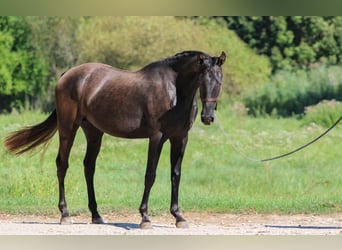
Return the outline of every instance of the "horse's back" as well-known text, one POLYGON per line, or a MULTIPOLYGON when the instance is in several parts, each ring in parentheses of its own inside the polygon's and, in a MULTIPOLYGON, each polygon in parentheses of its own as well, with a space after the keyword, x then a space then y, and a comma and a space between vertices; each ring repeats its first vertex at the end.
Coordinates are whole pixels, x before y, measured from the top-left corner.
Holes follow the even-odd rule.
MULTIPOLYGON (((125 71, 118 69, 115 68, 109 65, 100 63, 86 63, 79 65, 72 68, 62 74, 57 84, 56 89, 61 91, 66 90, 64 89, 69 90, 72 86, 70 85, 79 85, 86 82, 85 81, 86 79, 95 74, 100 75, 108 74, 108 72, 125 72, 125 71)), ((96 83, 96 81, 93 82, 96 83)))
POLYGON ((79 102, 83 99, 89 98, 89 95, 93 95, 102 85, 110 80, 112 82, 116 82, 115 79, 123 75, 128 75, 132 74, 131 72, 118 69, 106 64, 96 63, 86 63, 74 67, 63 73, 58 82, 56 86, 56 101, 61 98, 64 99, 68 97, 77 102, 79 102))
MULTIPOLYGON (((148 137, 155 130, 159 129, 159 118, 170 109, 174 105, 176 92, 174 84, 175 76, 168 72, 166 75, 166 69, 156 69, 153 71, 141 71, 131 72, 114 68, 106 64, 94 63, 87 63, 72 68, 61 77, 56 88, 56 101, 57 109, 61 109, 62 106, 66 106, 67 112, 71 112, 70 109, 74 109, 74 118, 78 123, 82 120, 86 119, 99 129, 114 136, 125 137, 148 137)), ((65 111, 56 111, 60 113, 65 111)))

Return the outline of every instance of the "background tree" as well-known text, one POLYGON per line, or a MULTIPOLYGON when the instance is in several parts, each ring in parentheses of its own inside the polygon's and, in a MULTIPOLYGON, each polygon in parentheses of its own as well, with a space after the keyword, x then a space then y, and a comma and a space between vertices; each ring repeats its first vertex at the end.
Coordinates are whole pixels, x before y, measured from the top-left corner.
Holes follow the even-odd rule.
POLYGON ((30 27, 31 37, 30 41, 36 56, 42 60, 46 69, 47 73, 41 83, 41 92, 36 92, 41 102, 39 108, 45 111, 50 111, 54 106, 54 87, 61 74, 76 64, 78 57, 76 50, 77 46, 76 38, 78 34, 78 28, 84 17, 26 17, 25 20, 30 27))
POLYGON ((47 71, 43 61, 40 57, 37 57, 31 42, 31 36, 30 27, 23 17, 10 17, 2 16, 0 19, 0 56, 1 60, 0 67, 0 111, 8 111, 13 108, 22 109, 30 105, 35 106, 39 100, 37 93, 43 93, 43 88, 42 81, 44 81, 47 71))
POLYGON ((342 59, 342 17, 318 16, 257 16, 249 17, 244 16, 240 17, 223 17, 227 23, 229 28, 235 31, 241 39, 260 54, 266 55, 270 58, 273 68, 273 72, 280 70, 290 70, 308 68, 321 63, 331 65, 336 64, 340 64, 342 59))

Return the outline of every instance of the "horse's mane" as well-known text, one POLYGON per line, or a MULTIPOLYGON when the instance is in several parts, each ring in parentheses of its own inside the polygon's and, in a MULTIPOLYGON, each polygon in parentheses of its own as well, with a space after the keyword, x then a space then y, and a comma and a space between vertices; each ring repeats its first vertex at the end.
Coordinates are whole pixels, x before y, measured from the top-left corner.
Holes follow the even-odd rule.
POLYGON ((171 63, 177 62, 182 59, 189 57, 192 57, 196 55, 201 54, 206 55, 206 54, 200 51, 190 50, 189 51, 185 51, 175 54, 175 55, 159 61, 157 62, 164 63, 171 63))
POLYGON ((208 56, 208 55, 200 51, 190 50, 186 51, 184 51, 176 54, 170 57, 153 62, 148 65, 147 65, 143 68, 148 68, 154 66, 167 64, 168 65, 172 65, 179 62, 181 60, 186 58, 196 56, 194 55, 202 54, 206 56, 208 56))

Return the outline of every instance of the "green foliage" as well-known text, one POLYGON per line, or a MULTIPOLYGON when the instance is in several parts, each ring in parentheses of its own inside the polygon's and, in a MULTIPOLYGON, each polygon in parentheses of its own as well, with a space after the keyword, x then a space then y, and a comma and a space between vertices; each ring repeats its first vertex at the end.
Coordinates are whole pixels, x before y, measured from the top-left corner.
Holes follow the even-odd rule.
POLYGON ((249 114, 256 116, 261 115, 266 115, 289 116, 295 114, 303 114, 306 106, 314 105, 323 100, 332 100, 330 99, 342 100, 342 68, 338 66, 333 66, 329 67, 322 67, 308 71, 303 70, 295 72, 282 71, 272 76, 270 82, 261 88, 252 91, 244 97, 244 103, 249 110, 249 114))
POLYGON ((78 32, 78 23, 83 21, 83 17, 26 17, 25 20, 31 28, 31 42, 37 58, 39 58, 43 61, 47 71, 45 75, 43 75, 44 79, 40 84, 42 90, 36 93, 40 101, 41 100, 39 108, 44 111, 51 111, 54 107, 54 92, 55 86, 62 73, 76 64, 77 56, 76 47, 79 45, 76 43, 76 39, 78 32))
POLYGON ((255 16, 249 17, 244 16, 240 17, 225 17, 228 27, 232 29, 247 43, 259 53, 267 55, 270 59, 273 67, 273 71, 282 70, 291 70, 301 68, 307 68, 316 63, 339 64, 342 62, 342 46, 341 42, 342 36, 342 17, 320 16, 255 16))
POLYGON ((306 107, 305 110, 305 115, 303 121, 303 123, 307 125, 308 124, 314 123, 325 127, 329 127, 339 119, 342 115, 342 102, 340 102, 335 100, 331 100, 329 101, 325 100, 315 105, 306 107))
POLYGON ((50 77, 58 78, 62 72, 75 65, 78 57, 76 50, 78 46, 76 39, 78 32, 78 24, 84 19, 80 17, 27 17, 26 20, 31 29, 32 35, 32 42, 34 47, 39 53, 39 55, 43 57, 49 65, 48 64, 50 77))
POLYGON ((13 44, 13 38, 8 34, 4 33, 0 33, 0 58, 2 58, 2 62, 0 66, 0 93, 8 95, 11 94, 12 78, 12 71, 14 71, 16 54, 11 52, 12 42, 13 44))
POLYGON ((13 108, 22 109, 30 102, 33 107, 38 100, 37 94, 44 94, 43 90, 44 82, 47 70, 42 59, 37 57, 31 43, 31 31, 29 26, 23 17, 6 17, 2 16, 0 19, 0 55, 1 59, 0 66, 0 112, 6 110, 8 111, 13 108))
POLYGON ((167 57, 184 50, 201 50, 213 55, 217 55, 223 51, 227 52, 228 58, 223 70, 224 74, 225 90, 231 93, 237 93, 244 90, 252 85, 255 86, 267 80, 271 70, 268 59, 263 57, 257 56, 243 43, 241 42, 233 32, 228 30, 214 21, 206 18, 195 19, 168 17, 97 17, 86 19, 80 26, 78 41, 78 63, 93 61, 97 61, 105 63, 121 68, 126 69, 135 70, 151 62, 167 57))

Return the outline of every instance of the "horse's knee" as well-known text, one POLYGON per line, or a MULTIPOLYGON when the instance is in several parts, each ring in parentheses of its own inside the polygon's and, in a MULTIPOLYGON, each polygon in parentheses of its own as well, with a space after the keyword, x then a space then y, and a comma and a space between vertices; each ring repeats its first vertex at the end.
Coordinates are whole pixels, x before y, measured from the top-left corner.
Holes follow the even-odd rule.
POLYGON ((145 188, 151 188, 153 185, 155 181, 156 175, 156 173, 147 173, 145 176, 145 188))

